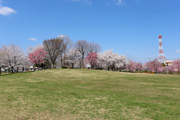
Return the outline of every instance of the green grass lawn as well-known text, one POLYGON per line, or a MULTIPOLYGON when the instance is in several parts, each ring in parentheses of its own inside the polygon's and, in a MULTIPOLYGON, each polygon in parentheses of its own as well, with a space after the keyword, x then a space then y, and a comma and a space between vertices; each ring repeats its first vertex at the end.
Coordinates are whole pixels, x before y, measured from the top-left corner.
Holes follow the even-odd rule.
POLYGON ((106 119, 117 120, 180 120, 180 76, 172 75, 161 75, 139 74, 124 73, 107 71, 85 70, 76 70, 66 69, 60 70, 49 70, 25 73, 9 74, 4 74, 0 76, 0 120, 46 120, 102 120, 106 119))

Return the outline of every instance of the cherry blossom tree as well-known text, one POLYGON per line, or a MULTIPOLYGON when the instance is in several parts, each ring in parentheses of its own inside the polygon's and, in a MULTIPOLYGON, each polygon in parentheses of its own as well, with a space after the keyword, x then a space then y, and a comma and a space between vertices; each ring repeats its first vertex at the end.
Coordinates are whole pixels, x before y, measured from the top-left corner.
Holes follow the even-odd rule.
POLYGON ((101 57, 102 60, 100 61, 103 61, 104 65, 103 63, 104 66, 103 67, 108 69, 109 71, 113 62, 114 54, 113 55, 113 50, 108 50, 104 52, 103 53, 101 57))
POLYGON ((35 65, 39 65, 43 63, 44 63, 44 59, 46 58, 46 53, 43 48, 38 48, 40 49, 37 49, 28 55, 28 57, 33 64, 35 65))
POLYGON ((112 56, 112 58, 110 62, 110 69, 114 71, 117 70, 122 70, 123 68, 124 66, 125 68, 126 62, 126 57, 123 55, 121 56, 115 53, 113 53, 112 56))
POLYGON ((86 62, 90 64, 92 69, 96 66, 98 57, 97 53, 93 53, 93 52, 89 54, 88 55, 86 58, 86 62))
POLYGON ((136 71, 136 67, 137 67, 135 62, 134 62, 130 60, 129 62, 128 60, 128 63, 126 67, 128 67, 126 69, 130 72, 135 72, 136 71))
POLYGON ((145 63, 145 66, 149 71, 154 72, 162 72, 163 70, 162 62, 161 64, 156 58, 155 60, 145 63))
POLYGON ((115 54, 116 55, 114 65, 115 65, 115 69, 120 71, 124 69, 125 69, 127 62, 126 57, 123 55, 119 56, 121 55, 115 54))
POLYGON ((80 55, 79 51, 75 50, 77 49, 73 47, 73 48, 70 49, 67 54, 67 63, 71 65, 72 68, 76 67, 74 66, 78 67, 80 63, 79 62, 81 59, 81 53, 80 55))
POLYGON ((169 65, 168 67, 168 71, 171 73, 176 72, 176 66, 172 64, 173 65, 169 65))
POLYGON ((98 53, 98 58, 97 63, 98 67, 105 68, 107 68, 109 70, 122 70, 123 66, 124 68, 127 62, 126 59, 127 58, 123 55, 121 56, 117 54, 113 53, 113 50, 108 50, 102 53, 98 53))
POLYGON ((143 70, 143 64, 141 63, 135 63, 136 65, 136 71, 138 71, 138 72, 143 70))
POLYGON ((97 53, 97 57, 98 56, 96 67, 97 65, 97 69, 104 69, 105 65, 105 62, 103 57, 103 53, 97 53))
POLYGON ((29 70, 30 66, 32 66, 32 61, 31 63, 28 57, 29 56, 23 56, 22 58, 22 62, 20 66, 22 70, 22 71, 26 71, 29 70))
POLYGON ((17 68, 18 71, 19 66, 23 64, 23 60, 24 60, 23 58, 25 57, 25 53, 24 55, 22 48, 21 50, 18 46, 13 45, 9 45, 7 46, 3 46, 1 50, 2 50, 2 53, 3 55, 1 59, 2 59, 2 62, 4 65, 9 67, 12 73, 14 73, 14 69, 17 68))
POLYGON ((131 60, 129 60, 127 65, 126 68, 128 71, 133 72, 138 71, 138 72, 142 70, 143 70, 143 66, 142 63, 135 62, 131 60))
POLYGON ((178 73, 180 73, 180 60, 177 60, 173 62, 173 66, 174 66, 176 70, 177 68, 178 73))

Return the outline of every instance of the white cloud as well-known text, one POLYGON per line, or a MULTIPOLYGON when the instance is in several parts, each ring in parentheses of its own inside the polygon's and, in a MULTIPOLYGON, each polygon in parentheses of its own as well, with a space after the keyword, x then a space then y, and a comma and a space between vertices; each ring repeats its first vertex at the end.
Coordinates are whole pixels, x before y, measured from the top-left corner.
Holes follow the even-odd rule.
POLYGON ((68 0, 66 1, 79 2, 83 2, 85 4, 92 5, 92 1, 90 0, 68 0))
POLYGON ((115 5, 121 6, 120 5, 124 4, 123 0, 116 0, 114 1, 115 5))
POLYGON ((57 37, 62 38, 66 38, 68 36, 64 35, 60 35, 57 37))
POLYGON ((180 53, 180 50, 175 51, 178 53, 180 53))
POLYGON ((29 38, 29 40, 33 41, 37 41, 39 39, 35 38, 29 38))
MULTIPOLYGON (((0 5, 0 15, 6 15, 4 16, 14 13, 15 13, 17 12, 13 9, 8 7, 3 7, 5 6, 0 5)), ((3 1, 1 0, 0 0, 1 3, 3 1)))

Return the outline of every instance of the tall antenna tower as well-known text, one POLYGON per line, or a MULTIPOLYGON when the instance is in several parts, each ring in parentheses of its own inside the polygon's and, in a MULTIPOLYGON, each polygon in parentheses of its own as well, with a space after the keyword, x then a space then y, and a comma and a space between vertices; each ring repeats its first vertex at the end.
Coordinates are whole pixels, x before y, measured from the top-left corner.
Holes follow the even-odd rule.
POLYGON ((165 63, 166 57, 165 57, 162 43, 162 35, 159 35, 159 50, 158 61, 162 63, 165 63))

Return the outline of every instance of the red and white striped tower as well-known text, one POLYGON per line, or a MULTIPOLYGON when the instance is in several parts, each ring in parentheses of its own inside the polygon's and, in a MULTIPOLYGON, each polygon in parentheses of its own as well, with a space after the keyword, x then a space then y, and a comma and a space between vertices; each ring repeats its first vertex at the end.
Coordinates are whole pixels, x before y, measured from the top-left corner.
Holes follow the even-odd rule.
POLYGON ((159 50, 158 61, 162 63, 165 63, 166 57, 165 57, 162 43, 162 37, 163 36, 159 35, 159 50))

